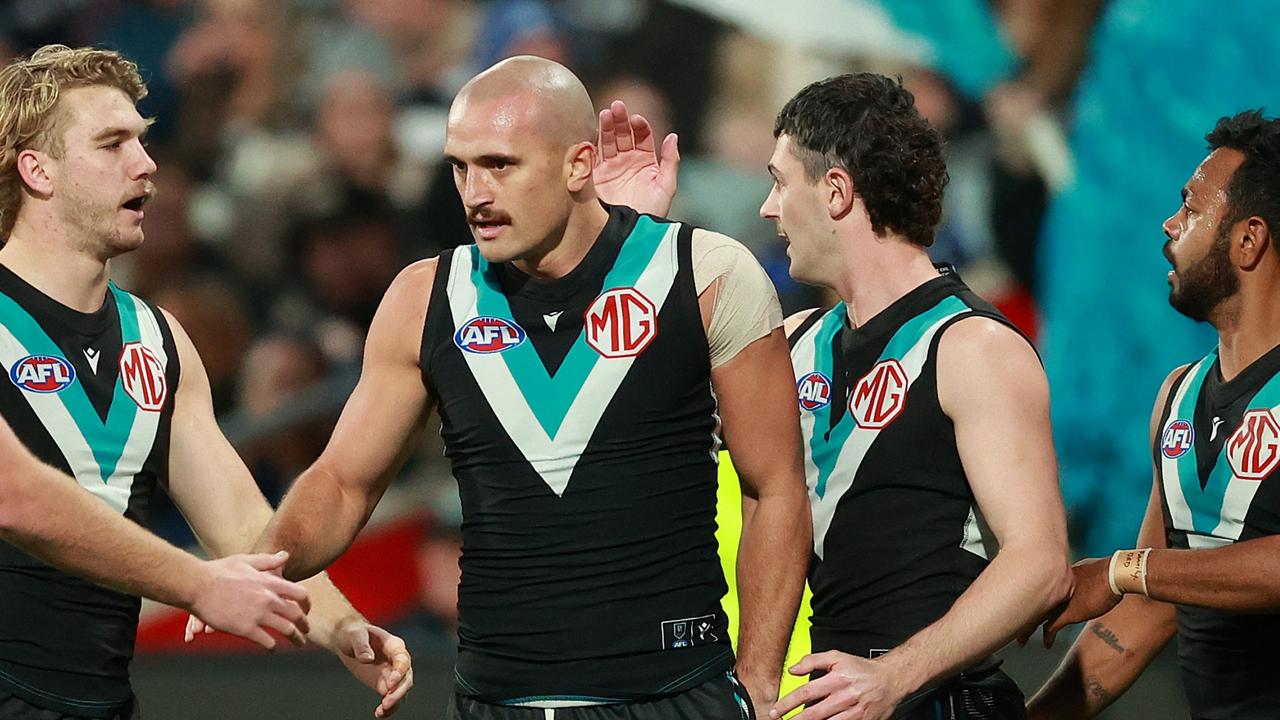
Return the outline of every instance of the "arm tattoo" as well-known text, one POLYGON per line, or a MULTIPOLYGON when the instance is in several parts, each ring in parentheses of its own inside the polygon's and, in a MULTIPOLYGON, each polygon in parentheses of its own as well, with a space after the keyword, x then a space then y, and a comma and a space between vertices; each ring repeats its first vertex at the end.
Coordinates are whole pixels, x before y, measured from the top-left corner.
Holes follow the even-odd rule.
POLYGON ((1096 676, 1091 675, 1086 680, 1086 687, 1089 694, 1095 703, 1094 707, 1103 707, 1111 703, 1112 698, 1111 693, 1103 686, 1096 676))
POLYGON ((1125 654, 1126 650, 1120 643, 1117 635, 1110 629, 1101 623, 1094 623, 1089 626, 1092 633, 1108 646, 1120 654, 1125 654))

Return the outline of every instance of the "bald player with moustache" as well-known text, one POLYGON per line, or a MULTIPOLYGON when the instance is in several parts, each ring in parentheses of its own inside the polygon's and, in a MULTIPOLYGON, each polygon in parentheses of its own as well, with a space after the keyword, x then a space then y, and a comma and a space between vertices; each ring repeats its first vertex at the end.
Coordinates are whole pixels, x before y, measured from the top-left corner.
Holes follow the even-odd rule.
POLYGON ((728 238, 598 201, 593 181, 595 114, 585 87, 567 68, 540 58, 517 56, 484 71, 461 89, 450 110, 445 151, 476 243, 409 266, 391 285, 370 328, 361 378, 322 457, 297 480, 258 547, 290 551, 285 577, 306 577, 342 553, 363 526, 433 407, 439 408, 446 449, 463 503, 459 646, 451 718, 748 718, 773 703, 790 626, 799 602, 810 536, 792 375, 776 296, 766 276, 743 247, 728 238), (742 624, 736 670, 720 600, 726 590, 715 543, 716 455, 721 435, 732 447, 748 498, 738 564, 742 624))
POLYGON ((190 611, 214 628, 253 640, 265 648, 274 649, 276 642, 263 628, 271 628, 289 636, 308 632, 305 614, 309 604, 307 590, 270 572, 282 566, 287 555, 234 555, 205 562, 173 546, 124 517, 114 513, 75 484, 75 480, 38 461, 19 441, 7 423, 0 417, 0 466, 6 469, 0 477, 0 538, 63 570, 124 593, 142 596, 190 611))

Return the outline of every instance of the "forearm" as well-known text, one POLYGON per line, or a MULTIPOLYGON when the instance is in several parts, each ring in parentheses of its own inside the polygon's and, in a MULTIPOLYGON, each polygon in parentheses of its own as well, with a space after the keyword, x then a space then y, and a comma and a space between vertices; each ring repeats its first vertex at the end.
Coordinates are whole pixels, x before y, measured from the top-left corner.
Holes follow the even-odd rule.
POLYGON ((766 691, 772 698, 754 698, 758 703, 776 698, 787 648, 797 614, 812 545, 812 528, 804 492, 786 492, 754 499, 744 497, 744 517, 737 564, 740 618, 738 645, 738 674, 755 682, 754 692, 766 691))
POLYGON ((97 498, 75 486, 69 478, 50 467, 40 465, 31 457, 29 471, 17 468, 25 463, 10 462, 3 498, 0 502, 0 537, 38 558, 63 570, 116 590, 190 610, 205 578, 202 561, 168 543, 131 521, 115 513, 97 498))
POLYGON ((263 552, 288 551, 290 555, 284 574, 287 579, 296 580, 308 578, 325 569, 347 549, 368 519, 377 500, 366 492, 346 488, 335 475, 317 464, 299 477, 268 525, 256 548, 263 552))
POLYGON ((364 618, 334 584, 326 573, 321 572, 300 583, 308 590, 312 602, 311 611, 308 617, 310 621, 310 631, 307 635, 308 639, 339 655, 340 650, 337 642, 339 631, 345 626, 353 622, 365 622, 364 618))
POLYGON ((1019 631, 1031 626, 1066 597, 1070 589, 1071 573, 1063 552, 1047 552, 1031 543, 1020 546, 1008 546, 1003 549, 942 618, 922 630, 882 658, 903 673, 911 692, 954 674, 988 657, 1009 642, 1019 631))
POLYGON ((1096 716, 1127 690, 1171 637, 1175 629, 1173 606, 1136 596, 1129 596, 1107 614, 1088 623, 1058 668, 1028 703, 1028 712, 1032 720, 1065 720, 1096 716))
POLYGON ((1153 549, 1147 559, 1147 588, 1150 598, 1170 603, 1194 605, 1236 612, 1276 612, 1280 604, 1280 535, 1235 543, 1220 548, 1189 550, 1153 549))

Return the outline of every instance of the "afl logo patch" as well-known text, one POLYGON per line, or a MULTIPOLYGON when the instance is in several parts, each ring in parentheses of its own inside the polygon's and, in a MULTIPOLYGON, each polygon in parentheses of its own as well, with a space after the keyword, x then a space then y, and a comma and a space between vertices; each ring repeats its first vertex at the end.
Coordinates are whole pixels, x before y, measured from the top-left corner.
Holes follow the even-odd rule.
POLYGON ((526 332, 514 322, 501 318, 489 316, 482 316, 470 320, 455 333, 454 342, 463 351, 476 354, 486 354, 499 353, 521 345, 526 339, 526 332))
POLYGON ((134 341, 124 344, 119 362, 120 382, 126 392, 143 411, 158 412, 163 408, 167 395, 167 380, 165 374, 165 367, 151 349, 139 342, 134 341))
POLYGON ((1182 456, 1193 446, 1194 432, 1192 425, 1187 419, 1177 419, 1168 423, 1162 435, 1161 444, 1161 452, 1166 458, 1175 459, 1182 456))
POLYGON ((800 378, 797 384, 797 388, 800 408, 812 412, 828 406, 830 402, 832 384, 830 378, 819 372, 812 372, 800 378))
POLYGON ((69 386, 75 380, 75 372, 72 366, 65 358, 51 355, 29 355, 16 361, 10 369, 9 376, 14 385, 26 391, 43 394, 57 393, 69 386))

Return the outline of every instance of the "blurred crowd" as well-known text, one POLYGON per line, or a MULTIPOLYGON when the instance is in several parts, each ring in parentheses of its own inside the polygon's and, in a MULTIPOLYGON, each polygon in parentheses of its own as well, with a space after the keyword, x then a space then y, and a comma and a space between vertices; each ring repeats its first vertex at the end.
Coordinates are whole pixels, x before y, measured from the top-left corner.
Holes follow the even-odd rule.
MULTIPOLYGON (((969 283, 1043 344, 1053 393, 1064 489, 1077 546, 1098 554, 1132 541, 1150 481, 1144 433, 1147 408, 1162 375, 1205 340, 1166 310, 1161 264, 1159 224, 1204 146, 1199 139, 1217 117, 1266 102, 1252 78, 1280 68, 1248 53, 1268 46, 1232 40, 1236 31, 1264 33, 1280 12, 1269 0, 1245 0, 1220 10, 1189 0, 795 0, 791 3, 712 0, 8 0, 0 5, 0 57, 12 57, 49 42, 114 48, 139 63, 151 91, 140 109, 155 120, 147 142, 158 163, 158 198, 148 206, 144 249, 113 261, 115 282, 168 308, 188 330, 208 369, 217 412, 273 501, 321 450, 358 372, 363 337, 383 292, 400 267, 470 240, 448 166, 440 160, 449 101, 467 78, 504 57, 530 53, 563 61, 584 79, 599 107, 619 98, 650 119, 659 137, 677 131, 683 160, 674 217, 727 233, 749 245, 773 277, 788 313, 827 300, 788 279, 782 246, 756 211, 768 191, 773 114, 801 85, 832 73, 866 69, 902 76, 921 110, 946 137, 951 181, 933 259, 954 263, 969 283), (1185 80, 1188 66, 1205 78, 1254 67, 1243 83, 1212 85, 1215 107, 1197 106, 1185 80)), ((408 503, 427 498, 435 522, 422 552, 423 606, 445 637, 451 630, 459 516, 437 436, 430 431, 398 485, 419 488, 408 503)), ((186 526, 172 511, 159 529, 182 542, 186 526)))

